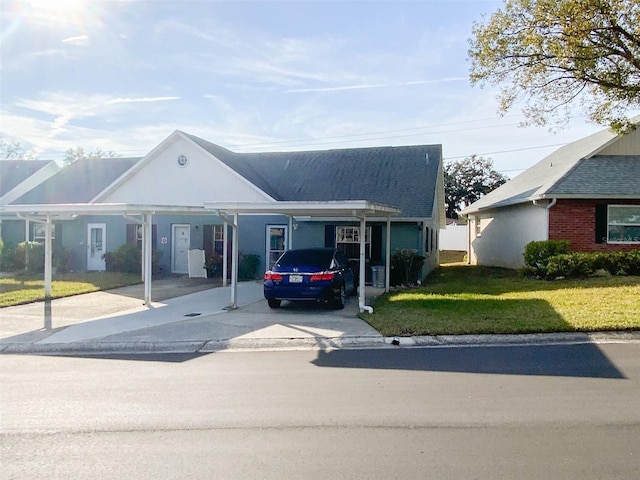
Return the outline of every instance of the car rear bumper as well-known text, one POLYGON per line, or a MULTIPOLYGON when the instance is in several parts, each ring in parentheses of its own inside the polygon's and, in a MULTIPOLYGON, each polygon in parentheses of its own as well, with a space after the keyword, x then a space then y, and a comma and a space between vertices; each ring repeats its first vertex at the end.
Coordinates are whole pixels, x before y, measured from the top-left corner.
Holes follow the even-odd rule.
POLYGON ((294 286, 284 285, 269 285, 265 284, 264 289, 264 296, 266 299, 285 300, 332 301, 340 291, 339 287, 334 288, 333 285, 304 286, 298 285, 294 286))

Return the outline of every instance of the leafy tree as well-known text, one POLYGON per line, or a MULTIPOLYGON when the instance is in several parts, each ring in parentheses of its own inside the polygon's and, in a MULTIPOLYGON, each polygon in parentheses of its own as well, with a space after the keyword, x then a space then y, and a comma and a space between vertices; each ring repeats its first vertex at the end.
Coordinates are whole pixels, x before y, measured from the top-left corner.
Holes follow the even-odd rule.
POLYGON ((74 148, 70 148, 65 151, 65 156, 63 160, 64 166, 67 166, 76 161, 81 159, 94 158, 110 158, 119 157, 123 156, 111 150, 105 151, 98 147, 93 151, 86 151, 83 147, 77 146, 74 148))
POLYGON ((489 18, 474 24, 469 53, 471 62, 470 77, 472 84, 501 85, 499 111, 504 114, 517 102, 524 101, 523 112, 527 118, 526 124, 544 125, 550 122, 560 126, 571 117, 571 108, 581 104, 585 114, 597 123, 610 126, 620 133, 633 126, 627 118, 629 112, 640 106, 640 2, 636 0, 505 0, 505 6, 489 18))
POLYGON ((493 169, 493 161, 489 160, 474 154, 460 161, 446 163, 444 170, 446 213, 447 217, 457 219, 459 211, 464 207, 469 205, 506 182, 508 178, 493 169))
POLYGON ((8 140, 1 136, 0 137, 0 159, 5 160, 15 160, 30 159, 34 158, 33 154, 25 152, 24 148, 20 142, 8 140))

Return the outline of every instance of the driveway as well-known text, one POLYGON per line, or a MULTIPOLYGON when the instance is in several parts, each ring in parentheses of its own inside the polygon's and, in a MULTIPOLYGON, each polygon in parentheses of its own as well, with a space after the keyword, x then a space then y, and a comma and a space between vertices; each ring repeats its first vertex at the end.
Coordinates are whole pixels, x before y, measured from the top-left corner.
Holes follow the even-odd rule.
MULTIPOLYGON (((349 342, 383 343, 383 337, 365 322, 358 318, 357 297, 349 298, 345 310, 332 310, 319 305, 303 305, 284 302, 281 309, 271 310, 263 299, 261 282, 243 282, 238 285, 238 310, 226 311, 230 296, 230 287, 206 288, 195 286, 193 292, 144 306, 134 286, 105 292, 99 292, 21 306, 3 308, 0 324, 0 351, 51 351, 77 349, 93 350, 122 348, 127 349, 139 349, 167 348, 173 345, 189 343, 213 350, 247 346, 268 348, 295 343, 304 346, 341 346, 349 342)), ((167 297, 172 290, 166 284, 162 290, 167 297)), ((173 292, 186 293, 184 289, 174 288, 173 292)))

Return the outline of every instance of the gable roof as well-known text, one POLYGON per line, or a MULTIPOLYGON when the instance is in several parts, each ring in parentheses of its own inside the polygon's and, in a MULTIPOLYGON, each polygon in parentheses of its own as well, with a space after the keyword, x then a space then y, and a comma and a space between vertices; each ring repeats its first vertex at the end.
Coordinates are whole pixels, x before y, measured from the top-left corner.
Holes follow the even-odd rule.
POLYGON ((442 159, 442 145, 426 145, 391 147, 378 147, 309 151, 261 153, 235 153, 192 135, 184 134, 273 198, 280 201, 332 201, 363 200, 399 208, 403 217, 431 217, 436 199, 438 175, 442 159))
POLYGON ((55 161, 43 160, 0 160, 0 198, 3 197, 22 183, 43 169, 55 164, 55 161))
MULTIPOLYGON (((402 217, 414 217, 425 218, 434 216, 439 191, 439 177, 442 173, 442 145, 429 145, 359 148, 311 151, 267 153, 236 153, 190 134, 176 131, 195 143, 253 185, 277 201, 338 201, 363 200, 400 209, 402 217)), ((126 180, 130 174, 140 167, 144 160, 150 158, 150 154, 142 158, 111 158, 79 160, 65 168, 48 181, 16 200, 13 204, 87 203, 97 201, 105 191, 126 180)))
MULTIPOLYGON (((462 210, 464 214, 558 196, 588 198, 633 196, 640 197, 640 149, 636 149, 632 155, 598 155, 622 137, 608 128, 566 145, 560 148, 516 177, 462 210)), ((640 127, 640 115, 631 121, 640 127)), ((639 133, 637 129, 633 134, 639 133)))
POLYGON ((99 158, 81 159, 74 162, 61 170, 57 174, 20 197, 12 204, 39 204, 90 203, 103 189, 139 161, 139 158, 117 158, 99 158))

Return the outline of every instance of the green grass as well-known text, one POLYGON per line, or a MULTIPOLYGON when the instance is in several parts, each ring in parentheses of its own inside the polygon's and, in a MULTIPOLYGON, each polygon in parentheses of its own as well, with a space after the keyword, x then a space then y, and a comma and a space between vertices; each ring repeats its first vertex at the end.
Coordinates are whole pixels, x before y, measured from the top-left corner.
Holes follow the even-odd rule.
MULTIPOLYGON (((140 274, 129 274, 113 272, 91 272, 87 273, 81 273, 59 274, 55 275, 52 281, 52 298, 57 298, 103 290, 107 290, 123 286, 141 283, 140 274)), ((37 275, 24 275, 7 278, 0 278, 0 307, 15 305, 44 300, 44 282, 42 273, 37 275)))
POLYGON ((640 329, 640 277, 612 277, 554 281, 530 280, 511 270, 454 264, 439 267, 420 288, 394 291, 382 296, 373 303, 374 314, 361 316, 385 336, 435 335, 442 334, 523 333, 576 331, 599 331, 640 329))

